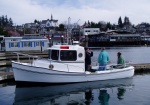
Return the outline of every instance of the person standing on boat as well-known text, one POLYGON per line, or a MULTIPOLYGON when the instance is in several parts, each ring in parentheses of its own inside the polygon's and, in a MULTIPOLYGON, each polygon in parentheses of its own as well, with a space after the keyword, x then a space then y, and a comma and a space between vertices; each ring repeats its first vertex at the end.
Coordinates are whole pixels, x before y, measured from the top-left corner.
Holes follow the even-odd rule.
POLYGON ((105 47, 101 48, 101 51, 98 57, 99 69, 100 70, 106 70, 106 66, 109 61, 109 54, 105 51, 105 47))
POLYGON ((87 71, 91 69, 91 58, 93 55, 93 51, 88 48, 85 48, 85 71, 87 71))
POLYGON ((117 55, 118 56, 117 63, 118 65, 122 65, 122 67, 125 63, 124 58, 122 56, 121 52, 118 52, 117 55))

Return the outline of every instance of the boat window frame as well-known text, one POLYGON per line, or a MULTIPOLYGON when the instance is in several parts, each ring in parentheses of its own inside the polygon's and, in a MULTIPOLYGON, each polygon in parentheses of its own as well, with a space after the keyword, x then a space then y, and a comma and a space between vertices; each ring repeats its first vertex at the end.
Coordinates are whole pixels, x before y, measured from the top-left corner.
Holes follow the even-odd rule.
POLYGON ((77 55, 77 51, 75 50, 60 50, 60 61, 76 61, 78 56, 77 55), (61 56, 62 52, 66 52, 64 53, 66 54, 65 59, 62 59, 62 54, 61 56), (69 55, 70 55, 70 56, 69 57, 69 55))
POLYGON ((51 49, 49 52, 49 59, 53 60, 57 60, 58 62, 59 59, 60 51, 56 49, 51 49), (58 53, 53 55, 57 57, 58 58, 54 59, 52 58, 53 54, 52 56, 54 50, 55 51, 58 53))

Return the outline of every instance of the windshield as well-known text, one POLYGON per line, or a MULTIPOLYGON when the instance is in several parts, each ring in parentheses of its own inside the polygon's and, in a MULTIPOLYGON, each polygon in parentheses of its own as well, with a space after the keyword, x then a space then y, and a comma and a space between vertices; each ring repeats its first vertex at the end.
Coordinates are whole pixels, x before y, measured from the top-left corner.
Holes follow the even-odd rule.
POLYGON ((58 60, 59 56, 59 50, 52 50, 50 51, 51 55, 50 53, 51 57, 51 59, 54 60, 58 60))
POLYGON ((77 59, 77 52, 74 50, 69 50, 71 51, 65 50, 61 50, 60 53, 60 60, 65 61, 76 61, 77 59))

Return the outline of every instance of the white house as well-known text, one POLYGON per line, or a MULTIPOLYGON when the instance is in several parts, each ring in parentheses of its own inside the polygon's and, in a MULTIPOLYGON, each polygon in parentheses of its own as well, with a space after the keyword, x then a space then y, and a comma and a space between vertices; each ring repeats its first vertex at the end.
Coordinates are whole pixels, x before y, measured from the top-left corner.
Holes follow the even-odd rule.
POLYGON ((41 27, 54 27, 58 26, 58 20, 53 19, 53 16, 51 14, 51 19, 43 20, 42 21, 40 24, 41 27))

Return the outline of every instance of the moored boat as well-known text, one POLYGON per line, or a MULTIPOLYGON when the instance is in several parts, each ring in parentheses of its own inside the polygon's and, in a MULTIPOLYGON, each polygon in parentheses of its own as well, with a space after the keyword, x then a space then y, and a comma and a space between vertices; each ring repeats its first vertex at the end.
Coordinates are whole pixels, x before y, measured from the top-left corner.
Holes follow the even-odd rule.
POLYGON ((18 61, 12 61, 12 66, 14 74, 15 80, 17 82, 26 82, 45 83, 71 83, 83 82, 92 81, 104 80, 115 79, 132 77, 134 74, 134 67, 129 65, 120 66, 116 65, 107 65, 107 69, 105 71, 101 71, 97 69, 100 67, 96 66, 92 66, 92 70, 90 71, 86 71, 85 68, 85 52, 84 47, 77 45, 53 45, 52 47, 48 48, 49 54, 49 55, 48 59, 40 59, 36 56, 32 56, 30 55, 17 53, 18 57, 18 61), (28 63, 24 63, 19 60, 19 55, 22 55, 29 56, 30 60, 29 58, 30 62, 28 63))

